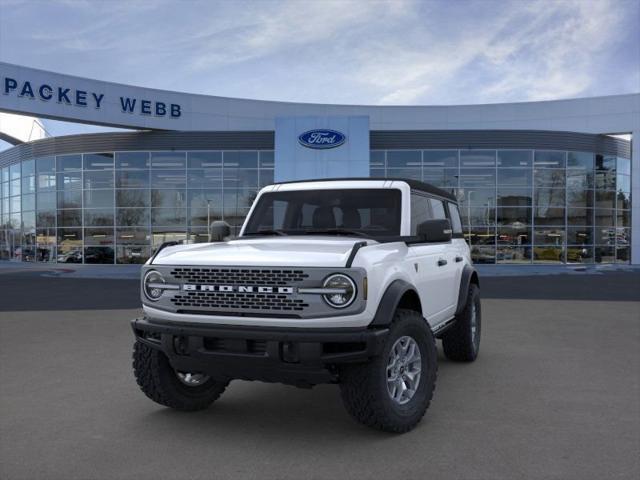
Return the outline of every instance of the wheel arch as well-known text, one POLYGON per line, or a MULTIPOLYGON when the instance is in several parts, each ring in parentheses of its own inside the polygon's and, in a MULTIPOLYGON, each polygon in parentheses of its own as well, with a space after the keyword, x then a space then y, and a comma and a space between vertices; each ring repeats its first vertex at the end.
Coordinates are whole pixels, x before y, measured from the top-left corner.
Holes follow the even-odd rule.
POLYGON ((399 308, 403 308, 416 311, 422 315, 422 304, 418 293, 413 285, 403 280, 395 279, 387 288, 380 301, 375 315, 373 320, 369 326, 387 326, 392 322, 395 311, 399 308))
POLYGON ((467 293, 471 284, 475 285, 479 288, 480 286, 479 277, 476 270, 471 266, 467 264, 463 269, 461 277, 457 306, 456 311, 456 315, 460 313, 464 309, 466 302, 467 297, 467 293))

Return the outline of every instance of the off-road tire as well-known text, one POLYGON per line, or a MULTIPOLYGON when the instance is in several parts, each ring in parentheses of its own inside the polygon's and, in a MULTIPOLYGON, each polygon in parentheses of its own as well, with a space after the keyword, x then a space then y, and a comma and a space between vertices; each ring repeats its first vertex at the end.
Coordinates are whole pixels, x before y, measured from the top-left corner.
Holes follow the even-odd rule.
POLYGON ((224 391, 228 383, 210 379, 201 385, 195 386, 188 386, 182 383, 178 378, 175 371, 171 366, 165 354, 140 342, 135 342, 133 356, 133 368, 136 380, 144 394, 155 402, 164 406, 183 411, 194 411, 208 408, 224 391))
POLYGON ((412 430, 422 419, 432 399, 437 375, 437 351, 433 334, 428 324, 421 314, 413 310, 397 309, 380 355, 375 357, 368 363, 345 366, 340 369, 340 385, 343 402, 349 414, 357 421, 370 427, 389 432, 402 433, 412 430), (396 340, 403 336, 409 336, 415 340, 420 350, 421 360, 421 377, 415 395, 403 406, 393 401, 387 389, 387 363, 390 351, 396 340))
POLYGON ((478 356, 481 332, 481 308, 479 290, 478 286, 474 284, 470 284, 466 303, 463 311, 457 315, 453 326, 443 334, 442 339, 443 350, 446 357, 450 360, 464 362, 473 362, 478 356), (475 335, 472 330, 473 314, 473 308, 475 306, 476 326, 475 335))

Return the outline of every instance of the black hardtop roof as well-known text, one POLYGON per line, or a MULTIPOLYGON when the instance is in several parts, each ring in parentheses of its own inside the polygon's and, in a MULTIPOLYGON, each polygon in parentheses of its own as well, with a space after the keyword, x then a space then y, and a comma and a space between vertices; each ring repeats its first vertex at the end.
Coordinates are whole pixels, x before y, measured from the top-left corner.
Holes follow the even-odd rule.
POLYGON ((452 202, 457 203, 457 198, 452 194, 435 186, 417 180, 400 178, 367 177, 343 177, 341 178, 327 178, 317 179, 295 180, 283 182, 277 182, 273 185, 277 185, 299 183, 322 182, 341 181, 401 181, 407 183, 411 189, 426 193, 432 195, 444 198, 452 202))

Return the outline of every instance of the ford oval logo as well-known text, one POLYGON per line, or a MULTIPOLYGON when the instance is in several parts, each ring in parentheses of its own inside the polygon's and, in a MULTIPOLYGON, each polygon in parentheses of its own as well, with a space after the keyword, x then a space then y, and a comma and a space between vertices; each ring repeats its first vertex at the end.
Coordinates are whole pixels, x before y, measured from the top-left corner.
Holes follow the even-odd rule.
POLYGON ((346 139, 345 135, 337 131, 329 129, 315 129, 303 133, 298 137, 300 144, 308 148, 319 149, 328 149, 337 147, 345 143, 346 139))

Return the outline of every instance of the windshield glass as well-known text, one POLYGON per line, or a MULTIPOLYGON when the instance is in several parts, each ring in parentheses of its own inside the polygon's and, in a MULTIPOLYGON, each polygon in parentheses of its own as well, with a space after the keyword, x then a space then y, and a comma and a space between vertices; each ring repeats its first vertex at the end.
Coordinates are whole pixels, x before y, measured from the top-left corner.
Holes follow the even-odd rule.
POLYGON ((260 198, 247 224, 244 235, 269 235, 341 234, 371 237, 386 236, 396 236, 400 234, 401 207, 401 191, 396 189, 345 189, 343 190, 314 190, 265 193, 260 198))

